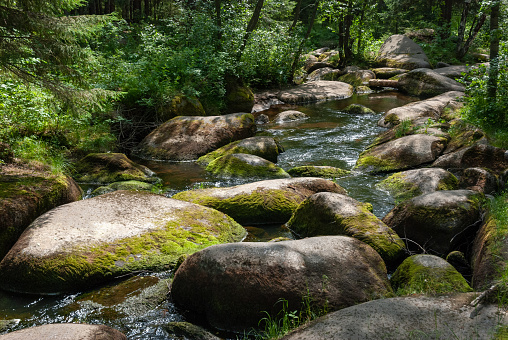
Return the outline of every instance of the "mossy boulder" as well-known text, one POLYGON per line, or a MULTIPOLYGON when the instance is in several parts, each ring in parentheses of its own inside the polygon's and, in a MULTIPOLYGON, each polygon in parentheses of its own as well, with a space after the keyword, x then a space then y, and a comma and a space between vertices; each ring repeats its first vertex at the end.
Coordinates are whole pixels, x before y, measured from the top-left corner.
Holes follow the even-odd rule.
POLYGON ((450 295, 436 297, 420 296, 415 296, 379 299, 343 309, 326 315, 299 328, 282 338, 286 340, 295 340, 366 339, 388 339, 392 340, 425 339, 502 339, 507 336, 506 330, 508 326, 508 313, 496 303, 483 303, 479 306, 471 303, 478 297, 478 293, 458 293, 450 295))
POLYGON ((494 194, 502 187, 498 176, 490 171, 486 169, 480 168, 469 168, 464 170, 461 174, 459 184, 460 189, 467 189, 477 191, 486 194, 494 194))
POLYGON ((375 114, 375 111, 363 105, 359 104, 351 104, 344 109, 342 111, 347 113, 350 114, 375 114))
POLYGON ((309 81, 327 80, 330 81, 337 81, 340 76, 344 74, 344 72, 338 69, 337 69, 330 67, 322 67, 324 68, 319 68, 313 71, 308 75, 306 80, 309 81))
POLYGON ((369 70, 355 70, 357 71, 352 71, 345 74, 339 77, 338 80, 342 82, 347 83, 355 87, 367 84, 370 79, 375 79, 376 77, 375 73, 369 70))
POLYGON ((291 241, 271 242, 249 242, 209 247, 188 257, 176 272, 171 289, 171 296, 176 305, 204 318, 213 327, 233 331, 241 331, 250 327, 258 327, 259 320, 265 316, 265 312, 276 316, 282 309, 281 298, 287 303, 287 312, 301 308, 302 298, 309 297, 314 308, 326 308, 331 311, 385 296, 392 293, 387 279, 386 268, 380 256, 368 245, 353 238, 342 236, 323 236, 291 241))
POLYGON ((465 92, 465 86, 454 80, 439 74, 427 68, 419 68, 402 75, 398 80, 398 86, 399 90, 410 95, 424 97, 431 97, 451 91, 465 92))
POLYGON ((433 167, 448 168, 461 168, 463 169, 477 167, 488 169, 498 174, 504 172, 508 167, 508 158, 506 155, 506 150, 489 145, 482 139, 471 146, 463 148, 451 153, 439 157, 432 165, 433 167))
POLYGON ((223 178, 249 178, 266 179, 287 178, 291 177, 284 170, 273 163, 265 159, 255 155, 239 153, 233 153, 218 158, 212 161, 207 166, 205 170, 217 176, 223 178))
POLYGON ((443 169, 427 168, 404 171, 394 174, 381 181, 378 186, 383 189, 389 191, 392 196, 399 202, 405 200, 421 195, 441 190, 454 190, 458 189, 458 179, 451 173, 443 169))
POLYGON ((254 105, 254 94, 250 88, 239 78, 232 76, 227 76, 225 80, 226 84, 225 105, 226 103, 226 113, 234 113, 243 112, 250 113, 254 105))
POLYGON ((238 153, 256 155, 274 163, 276 163, 280 153, 284 152, 284 149, 280 143, 272 137, 262 136, 255 136, 257 137, 252 137, 233 142, 226 145, 199 158, 197 162, 201 165, 206 166, 212 161, 223 156, 238 153))
POLYGON ((177 116, 205 116, 206 114, 202 104, 197 97, 193 96, 188 96, 181 94, 174 96, 171 100, 171 102, 166 106, 159 107, 157 111, 157 118, 161 121, 166 121, 173 118, 177 116))
POLYGON ((450 91, 425 100, 414 102, 395 108, 389 110, 385 114, 379 121, 377 125, 389 128, 399 124, 403 121, 407 120, 414 121, 419 118, 430 118, 436 121, 440 119, 441 115, 451 102, 458 102, 464 96, 464 92, 450 91))
POLYGON ((442 258, 432 255, 421 254, 419 255, 414 255, 404 260, 391 277, 390 281, 394 290, 399 295, 424 294, 438 294, 458 292, 466 292, 473 291, 464 278, 452 265, 442 258))
POLYGON ((394 208, 383 218, 384 222, 399 234, 411 241, 407 243, 410 250, 420 253, 424 249, 429 253, 444 256, 450 252, 459 248, 464 244, 468 244, 478 230, 481 219, 482 207, 484 195, 470 190, 449 190, 447 191, 439 191, 419 196, 401 203, 394 208))
POLYGON ((446 138, 439 137, 422 134, 416 134, 402 137, 368 149, 362 153, 357 161, 355 168, 356 169, 373 173, 400 171, 431 163, 437 159, 441 154, 445 148, 447 142, 446 138))
POLYGON ((303 120, 310 118, 304 113, 299 111, 293 110, 288 110, 278 113, 273 120, 273 121, 278 124, 287 123, 303 120))
POLYGON ((75 167, 75 173, 74 178, 77 182, 84 183, 88 183, 109 184, 114 182, 135 180, 136 181, 154 183, 160 180, 153 171, 142 165, 136 163, 131 160, 123 153, 93 153, 86 156, 78 162, 75 167))
POLYGON ((21 164, 11 164, 7 165, 0 165, 0 261, 16 242, 24 230, 40 215, 60 205, 76 201, 82 198, 82 190, 72 178, 62 174, 54 174, 44 168, 21 164))
POLYGON ((149 183, 137 181, 131 180, 133 181, 127 181, 115 182, 110 184, 106 186, 102 186, 92 191, 91 196, 92 197, 120 190, 146 191, 153 191, 154 185, 149 183))
POLYGON ((287 173, 294 177, 311 177, 334 178, 338 178, 343 177, 351 173, 350 171, 339 168, 328 166, 299 166, 288 170, 287 173))
POLYGON ((348 98, 352 96, 354 92, 354 88, 350 85, 346 83, 338 81, 329 81, 321 80, 319 81, 309 82, 287 90, 282 90, 277 96, 280 101, 292 104, 313 102, 325 100, 335 100, 348 98))
POLYGON ((179 161, 186 160, 194 160, 229 143, 246 138, 251 137, 255 134, 256 128, 255 120, 253 115, 249 113, 236 113, 220 116, 210 116, 206 117, 194 116, 188 116, 176 117, 166 122, 154 130, 147 136, 143 139, 133 151, 138 157, 146 159, 171 160, 179 161))
POLYGON ((372 206, 358 201, 350 197, 340 194, 323 192, 314 194, 301 203, 286 225, 299 238, 327 235, 341 235, 350 236, 365 242, 377 251, 389 266, 394 264, 401 260, 404 254, 405 245, 400 238, 392 229, 388 227, 371 212, 372 206))
POLYGON ((298 206, 302 202, 308 197, 318 192, 332 192, 346 194, 345 190, 332 181, 320 178, 298 178, 271 180, 260 181, 247 184, 224 188, 211 188, 186 191, 175 194, 172 198, 199 204, 219 210, 230 216, 240 223, 247 224, 286 223, 298 206))
MULTIPOLYGON (((484 290, 489 288, 493 285, 504 281, 508 270, 508 229, 504 220, 497 219, 495 214, 490 213, 487 216, 473 242, 473 249, 471 261, 473 269, 473 274, 472 281, 473 287, 477 290, 484 290)), ((508 207, 508 200, 503 203, 508 207)))
POLYGON ((378 52, 375 60, 379 66, 381 66, 406 69, 411 70, 418 68, 431 68, 429 60, 420 46, 408 37, 404 35, 397 34, 389 37, 380 48, 378 52))
POLYGON ((395 76, 408 72, 409 71, 405 69, 386 67, 382 67, 384 68, 376 68, 371 70, 375 73, 377 79, 389 79, 395 76))
POLYGON ((73 340, 77 339, 82 340, 127 340, 127 337, 119 331, 105 325, 98 325, 74 323, 56 323, 52 324, 47 324, 39 326, 22 329, 4 335, 0 335, 0 339, 5 340, 46 339, 73 340))
POLYGON ((54 294, 77 291, 96 286, 123 275, 144 270, 155 271, 170 269, 182 254, 189 254, 213 244, 240 241, 246 236, 246 230, 229 217, 213 209, 148 193, 125 191, 115 192, 60 206, 41 216, 30 225, 0 264, 0 287, 8 291, 37 294, 54 294))

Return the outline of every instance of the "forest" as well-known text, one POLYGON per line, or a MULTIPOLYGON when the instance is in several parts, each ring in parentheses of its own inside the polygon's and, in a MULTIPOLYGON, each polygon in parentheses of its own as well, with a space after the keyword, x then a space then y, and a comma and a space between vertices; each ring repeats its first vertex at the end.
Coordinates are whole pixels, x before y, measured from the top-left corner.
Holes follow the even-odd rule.
POLYGON ((337 68, 351 65, 372 67, 376 51, 385 39, 393 34, 410 34, 424 49, 432 63, 465 64, 476 62, 478 55, 491 54, 493 67, 478 72, 472 79, 465 79, 468 95, 464 117, 483 128, 502 144, 506 138, 504 117, 508 108, 506 56, 506 1, 452 0, 414 1, 404 0, 256 0, 223 1, 219 0, 96 0, 22 1, 2 0, 0 4, 0 64, 1 68, 0 103, 0 140, 11 147, 16 157, 48 164, 56 171, 72 171, 71 160, 91 152, 112 151, 128 152, 144 133, 171 116, 171 103, 177 98, 200 102, 208 116, 228 112, 226 97, 228 82, 241 82, 256 90, 290 86, 302 65, 301 55, 316 48, 329 47, 340 51, 333 59, 337 68))

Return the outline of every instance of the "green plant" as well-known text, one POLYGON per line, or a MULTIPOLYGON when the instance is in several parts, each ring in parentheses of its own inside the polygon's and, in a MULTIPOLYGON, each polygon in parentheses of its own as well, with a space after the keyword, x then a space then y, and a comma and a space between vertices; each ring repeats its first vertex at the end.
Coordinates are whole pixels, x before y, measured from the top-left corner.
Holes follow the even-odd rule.
POLYGON ((405 119, 401 121, 400 121, 395 130, 395 137, 398 138, 405 136, 409 134, 415 130, 410 119, 405 119))

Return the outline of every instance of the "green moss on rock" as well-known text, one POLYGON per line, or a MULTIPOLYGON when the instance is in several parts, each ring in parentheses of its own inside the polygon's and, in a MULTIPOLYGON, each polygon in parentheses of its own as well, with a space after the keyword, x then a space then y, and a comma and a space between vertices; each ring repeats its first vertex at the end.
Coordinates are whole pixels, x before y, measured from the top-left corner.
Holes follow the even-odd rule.
POLYGON ((357 104, 352 104, 348 106, 343 110, 343 111, 350 114, 375 114, 375 112, 371 109, 363 105, 357 104))
POLYGON ((285 178, 291 177, 284 170, 273 163, 258 156, 245 154, 230 154, 218 158, 209 163, 205 170, 219 177, 232 178, 262 178, 266 179, 285 178))
POLYGON ((92 197, 119 190, 147 191, 152 191, 155 186, 149 183, 132 180, 130 181, 114 182, 107 186, 102 186, 94 190, 91 194, 92 197))
POLYGON ((76 167, 76 174, 74 177, 78 182, 107 184, 115 182, 135 180, 137 181, 153 183, 161 181, 154 173, 144 166, 137 164, 128 158, 125 154, 119 153, 94 153, 88 155, 79 161, 76 167))
POLYGON ((343 177, 351 173, 350 171, 334 167, 328 166, 298 166, 300 167, 295 167, 287 171, 291 176, 296 177, 313 177, 332 178, 336 178, 343 177))
POLYGON ((466 292, 473 291, 462 275, 451 265, 441 258, 431 255, 416 255, 408 258, 400 265, 392 276, 390 281, 397 295, 424 294, 439 294, 455 292, 466 292))

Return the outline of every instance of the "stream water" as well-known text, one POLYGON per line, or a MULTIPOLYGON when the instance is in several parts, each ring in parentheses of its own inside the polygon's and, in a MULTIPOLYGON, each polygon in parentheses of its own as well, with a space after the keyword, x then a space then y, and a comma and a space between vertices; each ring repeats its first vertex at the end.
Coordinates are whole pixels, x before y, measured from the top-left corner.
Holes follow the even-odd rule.
MULTIPOLYGON (((282 125, 269 124, 258 126, 258 135, 272 136, 278 139, 286 150, 279 157, 278 165, 287 170, 295 166, 308 165, 328 165, 348 169, 353 168, 359 155, 383 129, 376 126, 383 112, 418 99, 405 96, 397 92, 383 92, 366 95, 355 96, 346 100, 324 102, 302 106, 287 106, 271 109, 262 113, 272 117, 284 109, 296 109, 307 114, 310 118, 306 120, 282 125), (340 111, 351 103, 362 104, 374 110, 376 115, 350 115, 340 111)), ((162 326, 172 321, 180 321, 184 319, 169 301, 140 315, 124 317, 105 310, 103 301, 101 306, 83 302, 83 293, 60 296, 29 296, 0 292, 0 320, 14 320, 8 331, 44 324, 64 322, 77 322, 107 325, 118 329, 126 334, 129 339, 171 339, 162 326)), ((192 162, 156 162, 140 161, 158 174, 163 180, 168 196, 180 191, 198 187, 227 186, 249 182, 249 180, 230 182, 221 181, 206 174, 201 167, 192 162)), ((372 176, 353 171, 350 175, 336 180, 338 184, 345 188, 350 196, 362 202, 368 202, 373 205, 375 215, 381 218, 393 207, 393 200, 386 192, 376 189, 375 185, 384 176, 372 176)), ((113 302, 122 297, 133 296, 141 291, 150 282, 169 277, 171 273, 143 273, 128 285, 119 285, 114 283, 107 287, 86 293, 88 297, 93 296, 113 302)), ((280 236, 292 237, 282 225, 271 226, 245 226, 249 232, 248 241, 263 241, 280 236)))

